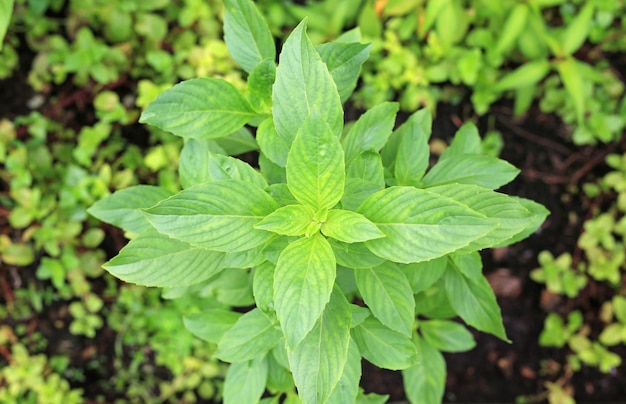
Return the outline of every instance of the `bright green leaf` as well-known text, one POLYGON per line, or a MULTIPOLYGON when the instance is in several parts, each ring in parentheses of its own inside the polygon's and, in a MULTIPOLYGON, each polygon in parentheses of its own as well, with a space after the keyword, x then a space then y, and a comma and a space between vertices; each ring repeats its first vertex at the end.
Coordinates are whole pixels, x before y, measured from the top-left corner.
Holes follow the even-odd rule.
POLYGON ((346 101, 352 93, 356 86, 362 65, 369 56, 371 45, 369 44, 338 42, 331 42, 318 45, 316 49, 321 58, 327 66, 330 73, 336 85, 342 102, 346 101))
POLYGON ((438 403, 442 401, 443 395, 445 390, 446 370, 446 364, 445 359, 440 352, 418 336, 416 336, 416 343, 419 354, 419 362, 414 366, 402 371, 403 382, 408 399, 412 404, 425 403, 438 403))
POLYGON ((380 265, 386 260, 375 255, 366 247, 364 243, 345 243, 332 239, 328 240, 332 247, 338 264, 348 268, 371 268, 380 265))
POLYGON ((572 58, 568 58, 557 63, 556 66, 565 89, 573 101, 575 107, 577 120, 580 125, 583 121, 586 105, 586 100, 585 81, 583 71, 576 60, 572 58))
POLYGON ((586 39, 593 24, 592 21, 595 6, 593 2, 586 2, 574 19, 570 22, 562 33, 562 46, 563 54, 568 56, 574 54, 582 45, 586 39))
MULTIPOLYGON (((384 166, 391 170, 394 168, 395 161, 400 151, 400 144, 404 136, 414 132, 426 134, 426 141, 431 132, 432 124, 432 117, 429 109, 425 108, 417 111, 410 116, 405 122, 392 133, 381 152, 382 161, 384 166)), ((429 148, 417 147, 414 151, 416 154, 412 157, 419 162, 418 166, 428 167, 429 157, 429 148)))
POLYGON ((253 293, 255 300, 257 306, 262 313, 270 317, 274 316, 273 287, 275 265, 270 262, 266 261, 263 263, 256 266, 254 270, 253 287, 253 293))
POLYGON ((282 138, 276 131, 272 118, 268 118, 262 122, 257 129, 256 139, 263 154, 272 162, 281 167, 286 167, 288 155, 290 149, 291 143, 282 138))
POLYGON ((254 228, 270 231, 278 234, 290 236, 297 236, 304 235, 307 228, 314 219, 315 211, 308 206, 300 205, 288 205, 278 209, 270 214, 258 223, 254 228))
POLYGON ((219 308, 212 308, 201 312, 188 315, 182 319, 186 328, 197 337, 209 342, 216 344, 220 341, 225 332, 233 326, 241 316, 241 314, 230 310, 219 308))
POLYGON ((541 60, 530 61, 517 68, 504 76, 497 82, 495 87, 497 91, 501 91, 526 88, 537 83, 547 75, 551 66, 548 60, 541 59, 541 60))
POLYGON ((408 280, 402 271, 395 265, 389 263, 373 268, 355 270, 354 274, 359 291, 363 299, 376 318, 383 324, 389 328, 410 337, 412 333, 414 320, 415 301, 408 280))
POLYGON ((277 321, 270 321, 257 307, 240 317, 234 325, 224 333, 218 344, 218 348, 214 355, 224 361, 231 363, 245 362, 258 357, 262 357, 271 349, 278 344, 282 336, 277 321))
POLYGON ((338 288, 334 288, 329 301, 318 320, 313 328, 299 344, 292 349, 288 350, 290 367, 293 373, 295 383, 298 389, 299 396, 304 403, 324 403, 340 381, 348 360, 350 339, 351 310, 343 294, 338 288))
POLYGON ((405 263, 426 261, 445 255, 468 245, 473 241, 487 234, 494 226, 488 219, 464 205, 451 199, 428 191, 410 187, 391 187, 372 195, 357 210, 375 224, 387 237, 365 242, 366 246, 375 254, 394 262, 405 263))
POLYGON ((246 127, 243 127, 227 136, 211 140, 214 142, 227 154, 231 156, 237 156, 252 151, 259 150, 259 147, 254 137, 246 127))
POLYGON ((431 187, 448 184, 472 184, 491 189, 495 189, 510 182, 518 175, 520 171, 506 161, 493 157, 482 155, 465 154, 439 161, 424 177, 423 182, 425 187, 431 187))
POLYGON ((0 3, 0 51, 2 50, 2 46, 4 38, 8 28, 13 11, 14 0, 2 0, 0 3))
POLYGON ((267 359, 264 355, 263 357, 258 357, 251 361, 231 364, 228 368, 224 382, 224 392, 223 394, 224 404, 258 403, 261 398, 266 386, 268 371, 267 359))
POLYGON ((456 266, 449 266, 444 276, 445 282, 445 286, 449 301, 452 306, 465 322, 479 330, 485 332, 490 333, 508 342, 502 320, 501 312, 496 300, 495 295, 485 277, 481 275, 478 279, 468 279, 456 266))
POLYGON ((251 98, 257 100, 261 107, 264 106, 271 106, 272 102, 272 87, 275 81, 276 69, 276 65, 274 60, 266 59, 259 63, 252 71, 248 77, 248 91, 251 98))
POLYGON ((337 88, 327 67, 311 43, 305 32, 306 20, 295 28, 286 41, 281 52, 273 92, 273 115, 276 131, 287 143, 291 143, 307 118, 312 115, 318 116, 320 121, 326 122, 337 137, 341 135, 343 124, 343 110, 337 88))
POLYGON ((335 258, 332 249, 325 238, 318 233, 310 237, 303 237, 289 244, 281 253, 276 266, 274 280, 274 299, 276 311, 289 347, 294 348, 311 330, 324 309, 330 298, 336 274, 335 258))
POLYGON ((324 208, 332 208, 342 198, 345 181, 345 171, 343 151, 338 139, 327 124, 316 116, 312 116, 304 122, 293 143, 288 155, 286 171, 287 177, 287 184, 294 197, 301 203, 312 207, 316 212, 324 208))
POLYGON ((257 223, 279 207, 276 202, 258 186, 240 181, 230 180, 222 180, 194 186, 184 190, 144 212, 151 224, 160 232, 174 238, 199 247, 220 251, 229 252, 245 251, 267 242, 273 237, 273 233, 253 228, 257 223))
POLYGON ((505 52, 512 48, 515 42, 520 36, 527 24, 527 19, 529 12, 529 6, 523 2, 514 6, 511 10, 502 30, 499 34, 499 39, 496 45, 496 50, 499 54, 505 52))
POLYGON ((405 274, 415 295, 429 288, 442 277, 446 270, 448 263, 448 258, 444 256, 433 260, 405 265, 400 266, 402 270, 405 274))
POLYGON ((342 404, 355 402, 359 389, 359 384, 361 376, 361 355, 355 342, 351 338, 348 351, 348 357, 343 372, 339 381, 335 387, 327 401, 330 404, 342 404))
POLYGON ((133 239, 121 250, 119 254, 102 266, 113 275, 125 281, 146 286, 173 287, 198 283, 210 278, 222 270, 223 253, 202 249, 158 233, 151 228, 133 239))
POLYGON ((370 362, 379 367, 392 370, 406 369, 416 364, 418 360, 418 354, 415 345, 411 339, 398 332, 388 328, 375 318, 370 316, 358 326, 351 331, 354 339, 357 343, 362 356, 370 362))
POLYGON ((400 136, 394 169, 394 175, 398 185, 418 185, 428 166, 429 162, 430 151, 428 143, 430 132, 425 132, 422 125, 411 125, 404 125, 399 132, 400 136))
POLYGON ((207 169, 209 174, 210 181, 229 180, 238 180, 255 185, 262 189, 266 189, 268 185, 266 181, 262 175, 248 164, 241 160, 231 157, 213 153, 209 153, 208 165, 207 169))
POLYGON ((376 226, 363 216, 357 213, 345 210, 335 209, 328 212, 328 216, 326 220, 322 225, 321 230, 323 234, 334 239, 348 243, 361 242, 385 236, 376 226))
POLYGON ((481 138, 475 124, 471 122, 467 122, 460 127, 456 132, 451 143, 446 149, 439 159, 440 162, 446 159, 466 154, 481 154, 482 149, 481 146, 481 138))
POLYGON ((233 85, 226 81, 212 78, 197 78, 182 82, 160 94, 146 109, 140 117, 140 122, 152 125, 181 137, 188 138, 212 139, 226 136, 236 131, 249 121, 256 116, 248 102, 233 85))
POLYGON ((344 149, 346 158, 346 164, 349 165, 358 156, 362 153, 372 150, 376 152, 380 151, 387 141, 392 132, 397 112, 400 104, 388 102, 374 107, 359 117, 342 140, 342 145, 344 149))
POLYGON ((90 207, 87 212, 98 219, 121 228, 125 231, 138 234, 152 227, 139 209, 152 207, 159 202, 171 196, 172 192, 160 187, 145 185, 138 185, 118 191, 100 200, 90 207))
POLYGON ((250 73, 256 65, 265 59, 275 60, 276 56, 276 50, 273 37, 265 20, 251 0, 224 0, 225 9, 224 20, 224 40, 232 57, 246 72, 250 73))

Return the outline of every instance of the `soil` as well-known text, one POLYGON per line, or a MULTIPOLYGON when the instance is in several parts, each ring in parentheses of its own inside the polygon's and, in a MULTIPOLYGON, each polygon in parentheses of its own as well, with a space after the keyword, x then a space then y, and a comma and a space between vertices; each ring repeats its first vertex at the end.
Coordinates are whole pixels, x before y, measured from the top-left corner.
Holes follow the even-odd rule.
MULTIPOLYGON (((564 351, 539 347, 537 342, 548 310, 565 311, 571 309, 571 305, 559 306, 559 301, 547 301, 542 286, 530 280, 529 272, 538 266, 536 258, 540 251, 549 250, 555 255, 565 252, 574 252, 574 257, 581 257, 575 245, 584 220, 589 217, 594 201, 587 200, 578 190, 583 183, 594 181, 605 173, 604 158, 609 152, 626 152, 626 137, 619 142, 606 145, 578 147, 568 141, 567 128, 556 118, 534 108, 521 120, 513 119, 510 107, 504 103, 493 106, 490 116, 478 119, 482 134, 488 129, 496 129, 501 132, 504 143, 501 157, 522 170, 518 178, 501 190, 506 193, 532 199, 545 205, 552 212, 544 225, 531 237, 510 247, 483 252, 484 269, 497 295, 507 332, 512 343, 506 343, 484 333, 474 332, 478 346, 470 352, 446 355, 448 374, 444 399, 449 402, 513 402, 518 396, 532 396, 541 403, 546 381, 554 381, 563 374, 559 371, 547 372, 546 368, 564 361, 564 351)), ((89 370, 85 382, 72 387, 82 387, 89 398, 101 395, 111 400, 115 399, 94 380, 110 378, 114 373, 113 365, 105 360, 113 358, 112 349, 117 335, 107 327, 92 340, 73 336, 64 328, 52 327, 55 322, 67 322, 69 318, 66 306, 52 306, 29 324, 38 329, 49 339, 49 354, 69 354, 72 367, 87 369, 87 362, 97 357, 102 361, 99 371, 89 370)), ((575 374, 573 380, 576 398, 581 402, 616 402, 626 398, 626 364, 607 375, 589 368, 575 374)), ((12 118, 28 111, 27 103, 33 94, 24 83, 25 76, 0 82, 0 118, 12 118)), ((367 391, 390 395, 390 401, 405 401, 400 373, 381 370, 365 362, 361 386, 367 391)), ((464 115, 467 105, 440 105, 434 125, 433 137, 448 141, 463 120, 470 117, 464 115)), ((584 309, 584 316, 591 321, 596 317, 600 302, 609 298, 611 291, 599 285, 593 285, 585 289, 575 304, 584 309)), ((0 300, 8 301, 7 285, 11 286, 9 270, 0 272, 0 300)), ((119 248, 121 234, 110 231, 106 244, 111 249, 119 248)), ((5 216, 0 215, 0 233, 7 234, 10 230, 5 216)), ((19 269, 24 283, 29 276, 37 283, 32 269, 19 269)), ((626 359, 626 348, 621 346, 612 350, 626 359)), ((0 192, 7 192, 7 184, 0 184, 0 192)))

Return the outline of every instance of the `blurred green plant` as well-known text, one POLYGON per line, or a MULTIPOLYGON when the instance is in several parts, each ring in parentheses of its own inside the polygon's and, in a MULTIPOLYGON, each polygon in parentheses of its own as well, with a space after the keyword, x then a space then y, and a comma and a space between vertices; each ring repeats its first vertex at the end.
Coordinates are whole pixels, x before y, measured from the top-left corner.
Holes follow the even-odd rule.
POLYGON ((552 383, 547 387, 551 403, 559 403, 562 397, 575 395, 571 381, 572 374, 581 370, 583 365, 597 367, 602 373, 608 373, 622 364, 622 358, 608 348, 626 342, 626 327, 624 323, 626 311, 626 291, 623 286, 623 280, 626 273, 626 155, 611 154, 606 157, 606 164, 612 170, 596 183, 585 184, 583 188, 586 196, 592 201, 592 216, 583 224, 583 231, 578 240, 578 246, 584 258, 575 264, 569 253, 564 253, 556 259, 546 250, 538 256, 541 267, 534 270, 530 276, 537 282, 545 283, 548 291, 555 294, 564 295, 572 299, 580 300, 585 286, 592 283, 607 283, 609 287, 615 290, 615 294, 603 303, 598 317, 602 322, 602 327, 599 331, 592 328, 593 324, 587 324, 591 319, 584 320, 580 310, 574 310, 569 313, 565 322, 558 313, 550 313, 547 317, 539 341, 540 345, 549 347, 566 348, 570 351, 561 377, 557 383, 552 383), (610 200, 609 204, 601 207, 600 200, 610 200), (591 338, 592 330, 594 335, 600 335, 595 339, 591 338))

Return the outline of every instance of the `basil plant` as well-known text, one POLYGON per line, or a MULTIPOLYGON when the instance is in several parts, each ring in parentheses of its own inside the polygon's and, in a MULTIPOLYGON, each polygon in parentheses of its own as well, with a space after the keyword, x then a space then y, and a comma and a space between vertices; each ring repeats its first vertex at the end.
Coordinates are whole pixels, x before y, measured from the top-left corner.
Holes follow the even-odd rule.
POLYGON ((247 72, 247 89, 243 92, 218 77, 187 80, 162 93, 143 113, 139 120, 186 139, 179 161, 181 192, 173 193, 160 187, 139 185, 113 193, 90 208, 92 216, 122 228, 132 241, 104 266, 107 271, 126 282, 165 288, 165 297, 194 295, 207 300, 206 311, 190 313, 183 322, 197 336, 217 346, 215 356, 229 365, 223 392, 225 403, 279 402, 350 403, 366 399, 359 387, 362 358, 381 368, 402 371, 407 397, 413 402, 436 402, 442 399, 446 372, 442 353, 469 350, 476 344, 466 325, 508 340, 494 294, 483 274, 479 250, 511 244, 532 234, 548 215, 546 209, 537 203, 493 191, 514 179, 519 171, 503 160, 481 154, 480 136, 473 125, 462 126, 449 147, 430 168, 429 144, 431 113, 421 109, 396 128, 397 103, 384 103, 364 113, 352 125, 344 125, 343 107, 357 83, 361 65, 369 55, 370 45, 359 43, 359 31, 349 31, 333 42, 313 46, 306 33, 306 20, 300 23, 285 41, 276 64, 275 42, 267 25, 251 0, 225 0, 224 37, 234 60, 247 72), (230 156, 256 150, 259 164, 254 166, 230 156))

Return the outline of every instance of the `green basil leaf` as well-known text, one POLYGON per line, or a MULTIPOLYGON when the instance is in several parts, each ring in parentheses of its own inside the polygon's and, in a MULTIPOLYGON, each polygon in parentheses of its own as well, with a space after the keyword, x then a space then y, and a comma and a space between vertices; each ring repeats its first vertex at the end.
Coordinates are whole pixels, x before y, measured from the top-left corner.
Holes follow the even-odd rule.
POLYGON ((267 390, 274 392, 289 392, 294 391, 295 385, 292 375, 290 370, 279 362, 274 354, 275 350, 273 350, 272 353, 267 355, 268 365, 268 369, 267 390))
POLYGON ((254 228, 257 223, 270 213, 278 208, 276 202, 258 186, 240 181, 232 180, 222 180, 194 186, 184 190, 144 212, 149 221, 158 231, 171 237, 199 247, 220 251, 231 252, 245 251, 267 242, 274 237, 272 233, 254 228))
POLYGON ((342 102, 346 101, 355 89, 362 65, 368 57, 371 48, 371 44, 363 44, 355 42, 351 43, 341 42, 331 42, 319 45, 315 48, 326 65, 335 83, 342 102))
POLYGON ((275 269, 274 286, 274 301, 276 311, 289 347, 295 347, 311 330, 324 309, 330 298, 336 274, 335 258, 332 249, 325 238, 318 233, 310 237, 303 237, 289 244, 280 255, 275 269))
POLYGON ((371 316, 366 319, 358 326, 352 329, 352 335, 358 346, 362 356, 373 364, 379 367, 392 370, 406 369, 416 364, 418 360, 418 353, 415 345, 412 340, 401 333, 388 328, 375 318, 371 316))
POLYGON ((270 321, 257 307, 240 317, 234 325, 224 333, 218 344, 218 348, 214 356, 226 362, 232 363, 245 362, 255 358, 264 356, 268 351, 278 344, 282 336, 276 320, 270 321))
POLYGON ((449 320, 424 320, 419 322, 419 330, 425 341, 430 345, 438 350, 448 352, 462 352, 470 350, 474 348, 476 343, 471 332, 463 325, 449 320))
POLYGON ((535 216, 521 204, 515 198, 473 185, 451 184, 430 188, 429 190, 463 203, 492 220, 496 227, 483 237, 474 241, 468 246, 460 251, 475 251, 500 245, 507 245, 510 239, 526 229, 534 220, 535 216))
POLYGON ((528 210, 534 216, 529 220, 525 229, 505 242, 493 247, 498 247, 515 243, 528 237, 534 233, 543 223, 550 212, 542 205, 531 200, 510 196, 514 199, 528 210))
POLYGON ((356 343, 351 339, 349 344, 348 357, 343 372, 339 381, 333 390, 327 401, 330 404, 336 403, 337 404, 351 403, 355 402, 359 391, 359 384, 361 377, 361 356, 356 343))
POLYGON ((197 78, 182 82, 160 94, 144 111, 141 115, 140 122, 152 125, 180 137, 189 138, 212 139, 226 136, 236 131, 257 115, 255 114, 248 102, 232 84, 223 80, 211 78, 197 78))
POLYGON ((272 87, 275 81, 276 71, 276 65, 274 60, 266 59, 261 62, 254 67, 247 79, 248 85, 248 92, 251 99, 251 104, 256 106, 258 103, 259 109, 258 107, 259 113, 263 111, 265 106, 271 107, 272 103, 272 87))
POLYGON ((212 277, 223 269, 222 262, 224 258, 224 253, 206 250, 166 236, 157 232, 151 228, 133 239, 121 250, 119 254, 102 266, 113 275, 125 281, 146 286, 172 287, 188 285, 201 282, 212 277))
POLYGON ((156 186, 144 185, 138 185, 118 191, 98 201, 87 210, 88 213, 100 220, 121 228, 127 232, 138 234, 152 227, 144 216, 140 209, 152 207, 162 200, 166 199, 172 195, 170 191, 156 186))
MULTIPOLYGON (((396 158, 399 152, 400 143, 402 139, 407 133, 419 132, 429 135, 432 129, 432 117, 429 109, 421 109, 412 114, 409 118, 392 133, 381 152, 382 161, 384 166, 391 170, 394 168, 396 158)), ((415 151, 414 159, 427 167, 429 158, 429 149, 417 148, 415 151)))
POLYGON ((346 178, 361 179, 371 183, 378 187, 381 191, 385 186, 384 170, 381 157, 379 153, 370 150, 362 152, 354 158, 350 164, 346 168, 346 178))
POLYGON ((402 265, 401 268, 408 280, 414 294, 417 294, 427 289, 433 285, 442 277, 446 270, 448 263, 448 257, 444 256, 439 258, 424 262, 402 265))
POLYGON ((394 175, 398 185, 419 185, 422 178, 429 164, 430 151, 428 141, 431 133, 424 130, 424 125, 412 124, 414 125, 403 125, 399 132, 400 136, 394 169, 394 175))
POLYGON ((183 323, 188 330, 197 337, 205 341, 217 344, 220 340, 226 331, 233 327, 242 314, 227 309, 217 308, 212 308, 201 312, 188 315, 183 317, 183 323))
POLYGON ((440 185, 453 184, 472 184, 491 189, 496 189, 510 182, 518 175, 520 171, 509 163, 503 160, 493 157, 483 155, 467 154, 463 154, 456 157, 438 161, 427 174, 423 177, 423 183, 425 187, 432 187, 440 185))
POLYGON ((494 294, 490 286, 485 277, 481 275, 478 279, 473 279, 467 278, 456 266, 449 266, 444 276, 445 282, 445 287, 450 304, 465 322, 479 330, 485 332, 490 333, 508 342, 508 339, 502 321, 501 313, 494 294))
POLYGON ((291 143, 279 136, 274 125, 274 121, 269 117, 258 126, 256 136, 257 141, 262 152, 269 160, 280 167, 286 167, 288 154, 290 149, 291 143))
POLYGON ((449 158, 467 154, 481 154, 482 150, 481 145, 481 138, 475 124, 469 122, 462 125, 455 134, 452 141, 441 156, 440 155, 439 162, 449 158))
POLYGON ((241 160, 231 157, 213 153, 209 153, 208 166, 209 177, 211 181, 228 180, 238 180, 255 185, 262 189, 266 189, 268 185, 266 181, 262 175, 248 164, 241 160))
POLYGON ((208 168, 210 153, 227 154, 214 140, 208 139, 195 139, 189 138, 186 139, 179 158, 179 174, 181 183, 184 188, 188 188, 194 185, 205 183, 211 181, 208 168))
POLYGON ((275 126, 278 134, 290 144, 308 116, 313 115, 319 116, 319 120, 326 122, 337 137, 341 136, 343 125, 343 109, 336 85, 326 65, 321 59, 305 32, 306 21, 303 21, 295 28, 287 39, 280 55, 273 92, 273 105, 272 109, 275 126))
POLYGON ((344 190, 344 194, 341 201, 343 207, 348 210, 354 211, 369 197, 380 190, 384 189, 384 187, 369 181, 357 178, 346 178, 346 184, 344 190))
POLYGON ((446 366, 445 359, 440 352, 418 336, 416 336, 416 343, 419 354, 419 361, 416 365, 402 371, 403 382, 408 399, 412 403, 437 403, 442 402, 443 395, 445 390, 446 372, 446 366))
MULTIPOLYGON (((225 152, 223 154, 234 156, 240 155, 252 151, 259 150, 259 147, 254 137, 246 127, 244 127, 226 136, 212 140, 225 152)), ((213 152, 217 151, 212 150, 213 152)))
POLYGON ((329 241, 334 253, 338 264, 345 267, 357 269, 360 268, 371 268, 379 265, 386 261, 385 259, 373 254, 366 246, 364 243, 345 243, 337 240, 329 239, 329 241))
POLYGON ((0 52, 2 49, 2 44, 10 22, 13 11, 14 0, 4 0, 0 2, 0 52))
POLYGON ((288 188, 299 202, 312 208, 316 211, 325 208, 331 208, 338 203, 343 195, 345 180, 345 168, 343 151, 338 139, 327 124, 317 117, 312 116, 304 122, 293 143, 288 155, 286 171, 288 188))
POLYGON ((270 318, 275 317, 274 311, 273 290, 274 275, 275 265, 267 261, 259 265, 254 269, 253 282, 253 293, 257 307, 262 313, 270 318))
POLYGON ((399 107, 398 103, 387 102, 376 106, 360 116, 342 140, 342 145, 345 151, 347 165, 349 165, 360 153, 372 150, 376 152, 380 151, 387 141, 393 130, 395 120, 399 107))
POLYGON ((318 320, 313 328, 296 347, 288 351, 290 365, 300 398, 306 403, 321 403, 326 401, 341 379, 347 362, 349 353, 351 312, 349 305, 343 294, 338 288, 334 288, 329 301, 318 320))
POLYGON ((362 242, 373 239, 385 236, 376 226, 363 216, 357 213, 345 210, 333 209, 328 212, 328 216, 326 220, 322 225, 321 230, 323 234, 334 239, 348 243, 362 242))
POLYGON ((366 246, 375 254, 393 262, 408 263, 426 261, 445 255, 468 245, 473 241, 483 236, 492 230, 494 226, 487 218, 464 205, 451 199, 428 191, 410 187, 390 187, 367 198, 357 210, 375 224, 388 237, 367 241, 366 246))
POLYGON ((388 263, 377 267, 366 269, 359 269, 354 272, 357 285, 362 298, 376 318, 384 325, 393 330, 401 333, 409 337, 412 335, 415 316, 415 301, 408 280, 402 271, 395 265, 388 263))
POLYGON ((268 368, 266 357, 259 357, 247 362, 232 363, 228 368, 224 382, 224 389, 223 396, 224 404, 258 403, 262 396, 267 382, 268 368))
POLYGON ((314 219, 315 211, 308 206, 300 205, 288 205, 278 209, 267 216, 255 225, 255 228, 270 231, 278 234, 290 236, 297 236, 304 235, 307 228, 314 219))
POLYGON ((276 56, 276 49, 273 37, 265 20, 252 1, 246 0, 224 0, 225 9, 224 20, 224 40, 232 57, 246 72, 250 73, 258 63, 265 59, 275 60, 276 56))

